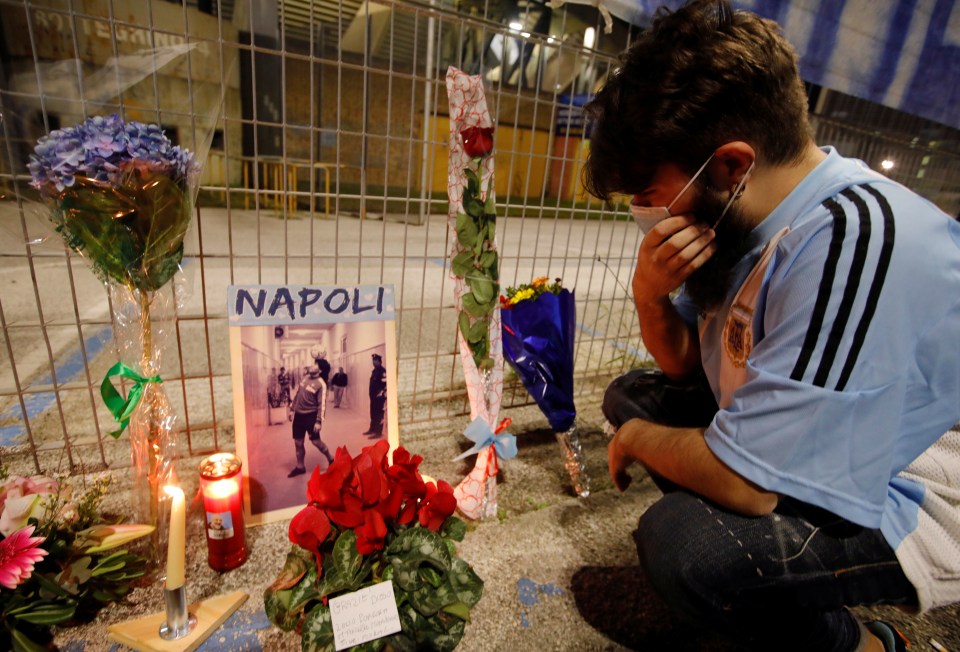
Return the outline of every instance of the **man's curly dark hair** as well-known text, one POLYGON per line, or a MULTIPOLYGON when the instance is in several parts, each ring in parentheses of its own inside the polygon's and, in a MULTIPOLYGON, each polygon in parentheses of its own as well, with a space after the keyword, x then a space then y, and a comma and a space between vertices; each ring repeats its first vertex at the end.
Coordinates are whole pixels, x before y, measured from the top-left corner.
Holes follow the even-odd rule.
POLYGON ((797 160, 813 136, 807 116, 807 97, 798 70, 796 53, 783 36, 777 24, 746 11, 733 11, 727 0, 694 0, 673 13, 661 6, 651 26, 621 56, 620 64, 585 110, 592 124, 589 156, 584 172, 584 184, 590 193, 605 200, 617 192, 632 194, 643 187, 659 163, 672 162, 692 174, 719 145, 740 139, 757 149, 759 162, 773 166, 797 160))

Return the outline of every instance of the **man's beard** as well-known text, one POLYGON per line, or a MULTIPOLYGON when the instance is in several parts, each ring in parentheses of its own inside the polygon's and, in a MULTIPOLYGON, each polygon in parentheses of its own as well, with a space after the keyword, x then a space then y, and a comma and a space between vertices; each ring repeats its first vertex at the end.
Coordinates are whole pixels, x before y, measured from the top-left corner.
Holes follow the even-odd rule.
MULTIPOLYGON (((685 281, 685 292, 700 309, 707 312, 717 309, 724 301, 730 289, 733 269, 749 249, 748 235, 753 227, 743 215, 735 201, 716 228, 716 239, 717 249, 710 259, 685 281)), ((699 199, 694 212, 698 222, 713 226, 720 217, 729 198, 715 190, 701 185, 699 189, 699 199)))

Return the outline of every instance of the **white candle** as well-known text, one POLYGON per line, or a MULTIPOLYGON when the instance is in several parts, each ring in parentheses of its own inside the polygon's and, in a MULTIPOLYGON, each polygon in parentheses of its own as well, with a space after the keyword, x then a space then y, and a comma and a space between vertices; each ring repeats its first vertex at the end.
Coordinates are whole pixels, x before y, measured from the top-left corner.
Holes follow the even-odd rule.
POLYGON ((168 541, 168 550, 165 587, 168 591, 180 588, 185 583, 185 530, 186 526, 185 509, 185 498, 182 489, 176 486, 165 486, 164 490, 171 500, 170 523, 168 541))

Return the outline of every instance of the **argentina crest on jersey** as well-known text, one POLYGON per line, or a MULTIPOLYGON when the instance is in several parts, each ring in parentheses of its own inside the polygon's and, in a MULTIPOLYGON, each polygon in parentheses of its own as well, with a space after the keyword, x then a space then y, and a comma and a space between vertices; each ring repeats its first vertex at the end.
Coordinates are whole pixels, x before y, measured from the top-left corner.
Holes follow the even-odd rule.
POLYGON ((752 328, 753 308, 740 303, 735 303, 729 311, 722 334, 723 347, 727 358, 734 367, 743 368, 752 349, 753 337, 752 328))

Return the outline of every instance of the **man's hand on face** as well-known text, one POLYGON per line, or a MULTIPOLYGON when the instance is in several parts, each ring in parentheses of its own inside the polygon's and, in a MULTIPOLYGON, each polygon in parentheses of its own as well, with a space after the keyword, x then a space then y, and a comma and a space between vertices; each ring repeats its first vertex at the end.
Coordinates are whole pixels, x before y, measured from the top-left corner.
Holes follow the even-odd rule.
POLYGON ((635 302, 640 303, 651 303, 665 298, 682 284, 713 255, 716 249, 715 234, 709 226, 696 221, 693 215, 685 214, 666 218, 655 225, 645 236, 641 242, 632 284, 635 302))

